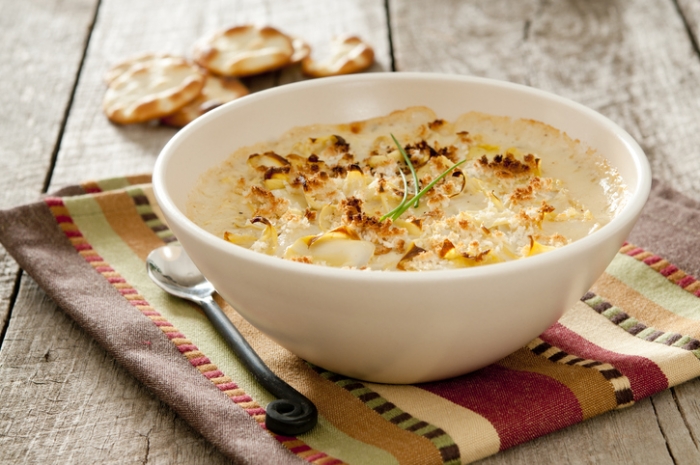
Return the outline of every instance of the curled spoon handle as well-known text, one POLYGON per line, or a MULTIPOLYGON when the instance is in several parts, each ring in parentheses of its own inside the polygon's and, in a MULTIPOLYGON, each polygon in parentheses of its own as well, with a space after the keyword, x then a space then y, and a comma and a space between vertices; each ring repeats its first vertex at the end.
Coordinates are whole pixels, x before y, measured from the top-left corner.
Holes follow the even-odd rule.
POLYGON ((274 396, 278 399, 269 403, 266 409, 266 425, 269 430, 275 433, 294 436, 311 430, 317 423, 318 414, 315 405, 307 398, 272 372, 231 322, 212 297, 204 297, 197 301, 214 327, 259 383, 274 396))

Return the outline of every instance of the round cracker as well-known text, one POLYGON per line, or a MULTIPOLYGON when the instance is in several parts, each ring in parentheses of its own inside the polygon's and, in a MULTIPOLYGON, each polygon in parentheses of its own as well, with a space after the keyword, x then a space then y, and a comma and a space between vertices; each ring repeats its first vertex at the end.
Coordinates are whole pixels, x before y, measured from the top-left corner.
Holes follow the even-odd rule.
POLYGON ((286 65, 295 51, 289 36, 272 27, 260 27, 248 25, 234 27, 219 31, 195 45, 193 54, 196 62, 201 66, 218 75, 234 77, 248 76, 278 69, 286 65))
POLYGON ((110 83, 103 101, 103 111, 111 121, 121 124, 137 123, 160 118, 177 111, 198 96, 204 85, 206 77, 197 66, 182 58, 168 57, 156 59, 145 63, 134 65, 110 83))
POLYGON ((161 123, 171 126, 180 128, 184 126, 208 111, 230 101, 237 99, 248 94, 249 89, 236 78, 208 76, 205 84, 200 94, 192 101, 179 110, 172 114, 161 118, 161 123))
POLYGON ((302 60, 302 72, 309 77, 323 77, 354 73, 362 71, 370 67, 374 61, 374 52, 371 46, 366 43, 356 36, 342 36, 333 40, 331 44, 331 53, 329 57, 321 61, 316 61, 310 56, 302 60))
POLYGON ((145 52, 140 54, 129 57, 115 64, 107 70, 104 76, 104 81, 108 84, 135 65, 147 63, 162 58, 173 57, 173 55, 167 53, 145 52))
POLYGON ((292 37, 293 53, 289 60, 288 64, 291 65, 299 63, 310 55, 311 51, 309 44, 302 39, 297 37, 292 37))

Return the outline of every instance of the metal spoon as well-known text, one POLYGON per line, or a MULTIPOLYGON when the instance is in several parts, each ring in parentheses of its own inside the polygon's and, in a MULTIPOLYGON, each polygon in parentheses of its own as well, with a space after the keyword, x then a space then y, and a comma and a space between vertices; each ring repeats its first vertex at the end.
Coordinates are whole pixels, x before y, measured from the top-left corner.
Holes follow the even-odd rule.
POLYGON ((166 245, 152 251, 146 259, 148 275, 156 284, 167 292, 178 297, 189 300, 199 305, 215 328, 249 371, 261 385, 278 399, 268 403, 266 410, 266 426, 270 431, 280 434, 293 436, 309 431, 316 425, 318 414, 315 405, 304 396, 277 376, 268 368, 227 317, 212 297, 215 290, 212 284, 202 275, 181 246, 177 245, 166 245))

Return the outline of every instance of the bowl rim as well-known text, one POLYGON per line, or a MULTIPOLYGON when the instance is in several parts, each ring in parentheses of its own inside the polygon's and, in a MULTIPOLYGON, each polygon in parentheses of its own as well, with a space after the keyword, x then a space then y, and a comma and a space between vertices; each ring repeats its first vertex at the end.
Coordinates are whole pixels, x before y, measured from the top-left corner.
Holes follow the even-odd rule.
POLYGON ((525 85, 483 77, 417 72, 376 72, 332 77, 296 82, 264 90, 230 102, 203 115, 179 131, 163 147, 156 160, 152 177, 153 191, 161 210, 189 234, 197 236, 208 245, 223 253, 230 254, 245 262, 252 262, 284 271, 306 275, 311 278, 327 278, 356 281, 373 280, 381 283, 404 282, 431 282, 465 278, 476 276, 488 278, 500 275, 505 272, 518 273, 540 265, 545 266, 557 263, 568 255, 577 255, 603 242, 636 219, 647 200, 651 189, 651 171, 648 159, 639 145, 628 132, 611 120, 598 112, 580 103, 553 93, 525 85), (388 80, 423 81, 452 81, 483 85, 523 92, 562 105, 568 106, 608 128, 620 139, 631 155, 638 181, 634 190, 630 192, 625 206, 605 225, 593 233, 557 249, 522 260, 516 260, 476 267, 408 273, 389 271, 346 269, 319 265, 313 266, 259 253, 224 241, 195 224, 176 206, 167 189, 165 175, 167 165, 179 145, 194 132, 212 120, 238 108, 253 105, 259 100, 273 98, 278 95, 314 87, 341 85, 346 82, 384 81, 388 80))

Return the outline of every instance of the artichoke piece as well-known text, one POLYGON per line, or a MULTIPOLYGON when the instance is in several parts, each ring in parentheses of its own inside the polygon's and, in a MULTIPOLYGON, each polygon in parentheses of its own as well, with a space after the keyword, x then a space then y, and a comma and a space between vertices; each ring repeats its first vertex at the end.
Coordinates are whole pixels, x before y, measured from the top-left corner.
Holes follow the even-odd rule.
POLYGON ((310 257, 309 245, 316 235, 308 235, 302 237, 298 239, 291 245, 286 249, 284 254, 284 258, 289 259, 303 257, 310 257))
POLYGON ((285 157, 286 159, 290 164, 292 166, 298 169, 301 167, 305 166, 307 164, 308 160, 307 158, 302 156, 295 153, 290 153, 285 157))
POLYGON ((232 243, 246 248, 250 248, 258 239, 257 235, 249 234, 240 234, 228 231, 225 231, 223 236, 225 240, 232 243))
POLYGON ((530 246, 526 256, 531 256, 540 254, 549 251, 556 249, 556 247, 551 246, 547 246, 537 241, 531 236, 529 236, 530 242, 530 246))
POLYGON ((273 178, 271 179, 266 179, 263 183, 266 189, 271 190, 276 190, 283 189, 285 186, 284 179, 273 178))
POLYGON ((315 243, 321 241, 321 242, 333 239, 341 239, 360 240, 360 237, 353 231, 344 226, 343 226, 319 235, 317 235, 309 244, 309 248, 315 243))
POLYGON ((477 178, 471 177, 469 178, 465 178, 465 187, 462 189, 471 194, 477 194, 482 193, 487 195, 487 189, 484 182, 477 178))
POLYGON ((269 255, 274 255, 278 246, 277 231, 267 218, 258 216, 251 219, 251 225, 258 225, 258 227, 262 227, 262 231, 259 238, 251 247, 251 249, 257 251, 265 253, 269 255))
POLYGON ((337 155, 346 153, 349 149, 348 143, 340 135, 327 135, 329 136, 324 136, 312 138, 311 137, 294 145, 293 150, 308 157, 315 154, 318 155, 327 155, 333 157, 337 155))
POLYGON ((496 145, 481 143, 470 147, 467 156, 468 159, 477 159, 485 155, 497 154, 500 150, 500 146, 496 145))
POLYGON ((355 164, 349 166, 343 185, 343 190, 346 196, 346 197, 355 196, 363 190, 366 184, 366 182, 364 174, 359 166, 355 164))
POLYGON ((410 270, 410 263, 414 258, 422 253, 426 252, 426 250, 422 248, 417 246, 412 242, 408 250, 404 255, 399 261, 396 266, 397 270, 406 271, 410 270))
POLYGON ((330 230, 334 224, 334 220, 338 217, 338 211, 337 207, 332 204, 327 204, 322 207, 318 214, 318 218, 317 223, 320 229, 325 232, 330 230))
POLYGON ((247 161, 248 165, 255 169, 262 168, 278 167, 289 166, 290 164, 288 160, 281 156, 273 152, 266 152, 262 154, 254 154, 249 156, 247 161))
POLYGON ((311 149, 312 153, 320 153, 331 147, 338 153, 344 153, 348 151, 349 145, 344 138, 338 135, 331 135, 329 136, 321 137, 314 139, 310 139, 311 145, 311 149))
POLYGON ((393 225, 397 227, 406 229, 409 236, 413 236, 417 237, 421 235, 422 227, 422 223, 420 219, 406 220, 400 219, 396 219, 398 220, 393 221, 393 225))
POLYGON ((403 157, 398 150, 393 150, 386 154, 379 154, 368 157, 367 162, 368 165, 373 168, 376 168, 380 166, 385 166, 394 163, 402 161, 403 157))
POLYGON ((446 252, 443 258, 449 260, 458 267, 471 267, 497 263, 501 261, 490 249, 475 255, 471 255, 466 253, 460 253, 455 249, 453 248, 446 252))
POLYGON ((374 253, 375 245, 371 242, 362 240, 353 232, 344 227, 340 227, 333 230, 314 236, 306 236, 299 239, 286 250, 285 258, 300 257, 311 257, 314 262, 322 261, 329 265, 337 267, 362 267, 367 265, 374 253))
POLYGON ((466 253, 460 253, 451 241, 445 239, 438 253, 440 257, 448 260, 458 267, 470 267, 494 263, 500 262, 501 261, 490 249, 473 255, 466 253))
POLYGON ((498 196, 496 195, 494 191, 490 191, 488 192, 487 193, 487 197, 493 204, 498 210, 503 210, 504 206, 502 202, 498 196))
POLYGON ((283 189, 285 187, 285 183, 289 181, 289 176, 290 168, 287 164, 287 166, 275 167, 271 167, 267 169, 264 175, 263 185, 269 190, 283 189))
POLYGON ((267 218, 258 216, 253 218, 243 228, 247 231, 239 232, 225 231, 223 236, 225 240, 234 244, 247 248, 251 248, 257 241, 265 246, 262 251, 267 253, 273 252, 277 245, 277 234, 275 229, 267 218))
POLYGON ((448 253, 455 252, 455 247, 453 243, 448 239, 444 239, 443 243, 442 243, 439 252, 438 250, 438 254, 441 258, 445 258, 448 253))
POLYGON ((466 176, 460 169, 455 168, 445 183, 450 185, 449 189, 445 189, 448 197, 453 197, 463 192, 465 188, 466 184, 466 176))
POLYGON ((522 258, 522 256, 515 252, 507 245, 502 245, 500 249, 501 254, 507 256, 506 260, 510 259, 511 260, 522 258))

